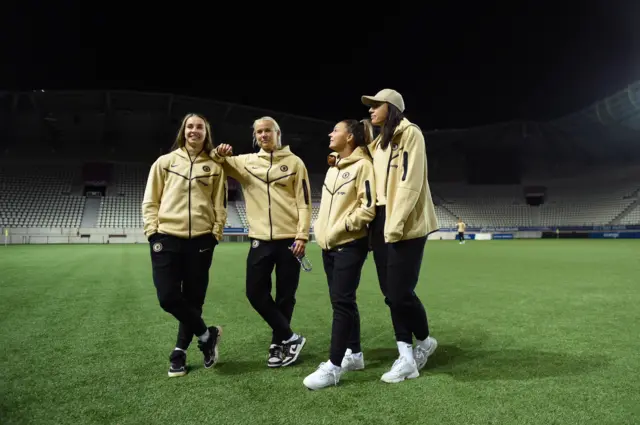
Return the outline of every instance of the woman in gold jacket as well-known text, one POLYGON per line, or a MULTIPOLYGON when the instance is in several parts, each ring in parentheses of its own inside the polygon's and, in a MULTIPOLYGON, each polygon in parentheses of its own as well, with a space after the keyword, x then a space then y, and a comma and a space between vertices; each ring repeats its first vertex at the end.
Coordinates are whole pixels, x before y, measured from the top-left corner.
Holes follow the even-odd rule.
POLYGON ((246 270, 246 295, 252 306, 272 329, 271 343, 268 350, 267 366, 273 368, 290 366, 296 362, 306 342, 306 338, 293 331, 291 326, 300 274, 300 265, 296 259, 304 256, 311 220, 310 186, 307 169, 302 159, 293 153, 288 145, 283 145, 280 127, 272 117, 262 117, 254 121, 254 146, 261 148, 257 153, 233 156, 233 148, 227 144, 221 144, 211 152, 211 157, 222 166, 226 173, 240 183, 244 194, 251 246, 247 257, 246 270), (275 301, 272 297, 272 275, 275 266, 276 278, 275 301))
POLYGON ((359 285, 361 270, 368 253, 368 225, 375 217, 375 188, 372 158, 367 147, 372 138, 371 124, 367 121, 346 120, 338 123, 330 135, 330 147, 334 152, 329 157, 329 167, 324 182, 320 207, 314 230, 317 243, 321 247, 325 272, 327 277, 333 312, 332 334, 329 361, 320 364, 319 368, 304 379, 303 384, 310 389, 318 389, 337 384, 344 371, 364 369, 364 364, 360 341, 360 322, 356 299, 356 291, 359 285))
POLYGON ((404 116, 405 103, 400 93, 391 89, 383 89, 374 96, 362 96, 362 102, 369 107, 372 123, 381 128, 380 134, 369 147, 372 152, 376 185, 376 217, 372 224, 372 247, 380 286, 390 310, 399 353, 399 357, 388 372, 382 375, 381 380, 388 383, 396 383, 419 377, 419 370, 425 366, 427 359, 436 349, 437 341, 431 337, 425 308, 415 292, 419 277, 425 244, 429 234, 438 230, 438 223, 427 177, 427 162, 425 140, 421 130, 404 116), (415 349, 412 344, 414 335, 416 339, 415 349))
POLYGON ((202 115, 189 114, 184 117, 171 152, 158 158, 151 167, 142 204, 144 231, 150 243, 150 248, 153 278, 160 306, 179 321, 179 327, 176 345, 170 356, 169 378, 187 374, 186 352, 194 336, 198 337, 199 348, 204 354, 205 369, 214 366, 218 359, 218 344, 222 331, 220 327, 206 325, 201 316, 209 282, 209 273, 215 248, 222 236, 227 216, 227 198, 226 177, 223 168, 207 155, 213 147, 210 125, 202 115))

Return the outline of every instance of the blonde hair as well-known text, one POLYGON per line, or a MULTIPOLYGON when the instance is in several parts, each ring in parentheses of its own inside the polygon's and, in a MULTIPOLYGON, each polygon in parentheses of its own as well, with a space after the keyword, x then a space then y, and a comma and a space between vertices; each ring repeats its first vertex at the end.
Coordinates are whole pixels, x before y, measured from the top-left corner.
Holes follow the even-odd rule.
POLYGON ((252 125, 253 131, 253 146, 258 147, 259 145, 255 133, 255 129, 258 122, 264 121, 268 121, 272 123, 277 135, 276 145, 276 149, 281 149, 282 145, 281 140, 282 133, 279 125, 274 118, 267 116, 263 116, 263 117, 256 119, 252 125))
POLYGON ((172 146, 172 150, 173 150, 185 147, 186 143, 185 133, 186 123, 189 118, 194 117, 200 118, 204 121, 206 133, 204 143, 203 152, 208 153, 212 151, 214 147, 212 139, 211 130, 210 125, 208 121, 203 115, 195 113, 187 113, 183 119, 180 128, 177 133, 176 138, 172 146))

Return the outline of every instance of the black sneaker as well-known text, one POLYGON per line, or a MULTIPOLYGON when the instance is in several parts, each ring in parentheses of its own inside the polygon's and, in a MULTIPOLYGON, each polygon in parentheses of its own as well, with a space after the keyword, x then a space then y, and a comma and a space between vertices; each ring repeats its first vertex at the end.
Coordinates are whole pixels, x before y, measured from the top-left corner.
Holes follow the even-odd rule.
POLYGON ((299 336, 298 338, 288 343, 284 343, 283 347, 284 355, 283 361, 281 366, 285 367, 292 364, 297 360, 300 353, 306 342, 306 338, 299 336))
POLYGON ((186 352, 179 350, 173 350, 170 356, 170 367, 168 373, 168 377, 179 377, 183 376, 187 374, 186 365, 186 352))
POLYGON ((213 326, 208 328, 210 335, 207 342, 198 341, 198 345, 200 349, 204 355, 204 364, 205 368, 210 368, 214 366, 218 361, 218 344, 221 337, 222 332, 222 328, 213 326))
POLYGON ((267 361, 268 367, 272 368, 281 367, 283 360, 283 346, 281 345, 271 344, 269 349, 268 362, 267 361))

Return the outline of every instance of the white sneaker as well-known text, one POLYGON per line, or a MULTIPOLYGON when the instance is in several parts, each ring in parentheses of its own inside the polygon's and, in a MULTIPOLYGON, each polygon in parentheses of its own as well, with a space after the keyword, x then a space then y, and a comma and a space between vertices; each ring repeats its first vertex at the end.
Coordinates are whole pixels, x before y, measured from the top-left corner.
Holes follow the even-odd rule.
POLYGON ((344 355, 341 365, 341 373, 344 373, 348 371, 353 371, 360 370, 364 369, 364 361, 362 352, 359 356, 355 356, 352 352, 344 355))
POLYGON ((387 383, 398 383, 403 381, 406 379, 414 379, 419 377, 419 372, 415 360, 408 360, 407 358, 400 356, 394 363, 392 367, 389 371, 382 375, 381 380, 387 383))
POLYGON ((316 371, 306 377, 302 383, 310 390, 316 390, 331 386, 336 386, 339 382, 341 373, 339 368, 335 368, 331 363, 327 362, 325 363, 321 363, 316 371))
POLYGON ((435 351, 437 347, 437 340, 429 336, 426 340, 426 347, 421 346, 420 344, 416 344, 416 346, 413 350, 414 357, 418 370, 421 370, 427 363, 428 357, 432 355, 435 351))

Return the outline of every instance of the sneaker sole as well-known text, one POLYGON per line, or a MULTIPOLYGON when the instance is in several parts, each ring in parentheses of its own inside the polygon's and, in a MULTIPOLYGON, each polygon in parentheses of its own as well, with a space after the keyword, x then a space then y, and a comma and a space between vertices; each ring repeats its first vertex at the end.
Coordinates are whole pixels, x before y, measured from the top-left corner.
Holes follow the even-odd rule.
POLYGON ((316 386, 309 384, 308 384, 303 381, 303 383, 304 387, 311 391, 316 391, 331 387, 338 386, 338 383, 334 384, 329 384, 322 386, 316 386))
POLYGON ((211 368, 217 364, 219 360, 219 354, 218 349, 219 343, 221 339, 222 333, 222 327, 218 326, 214 327, 218 330, 218 334, 216 338, 216 342, 214 348, 214 354, 213 361, 208 367, 205 363, 205 368, 207 369, 211 368))
POLYGON ((270 368, 278 368, 282 366, 282 363, 267 363, 267 366, 270 368))
POLYGON ((172 378, 175 377, 181 377, 186 375, 187 373, 186 371, 182 371, 180 372, 168 372, 168 377, 172 378))
POLYGON ((384 376, 381 379, 382 382, 393 384, 394 383, 398 383, 402 382, 407 379, 415 379, 419 377, 420 375, 418 371, 416 370, 415 372, 405 377, 401 377, 396 379, 385 379, 384 376))
POLYGON ((306 343, 306 338, 303 337, 303 341, 300 345, 300 347, 296 354, 295 355, 291 360, 285 362, 285 361, 282 362, 281 367, 285 367, 290 365, 297 361, 298 358, 300 354, 306 343))

